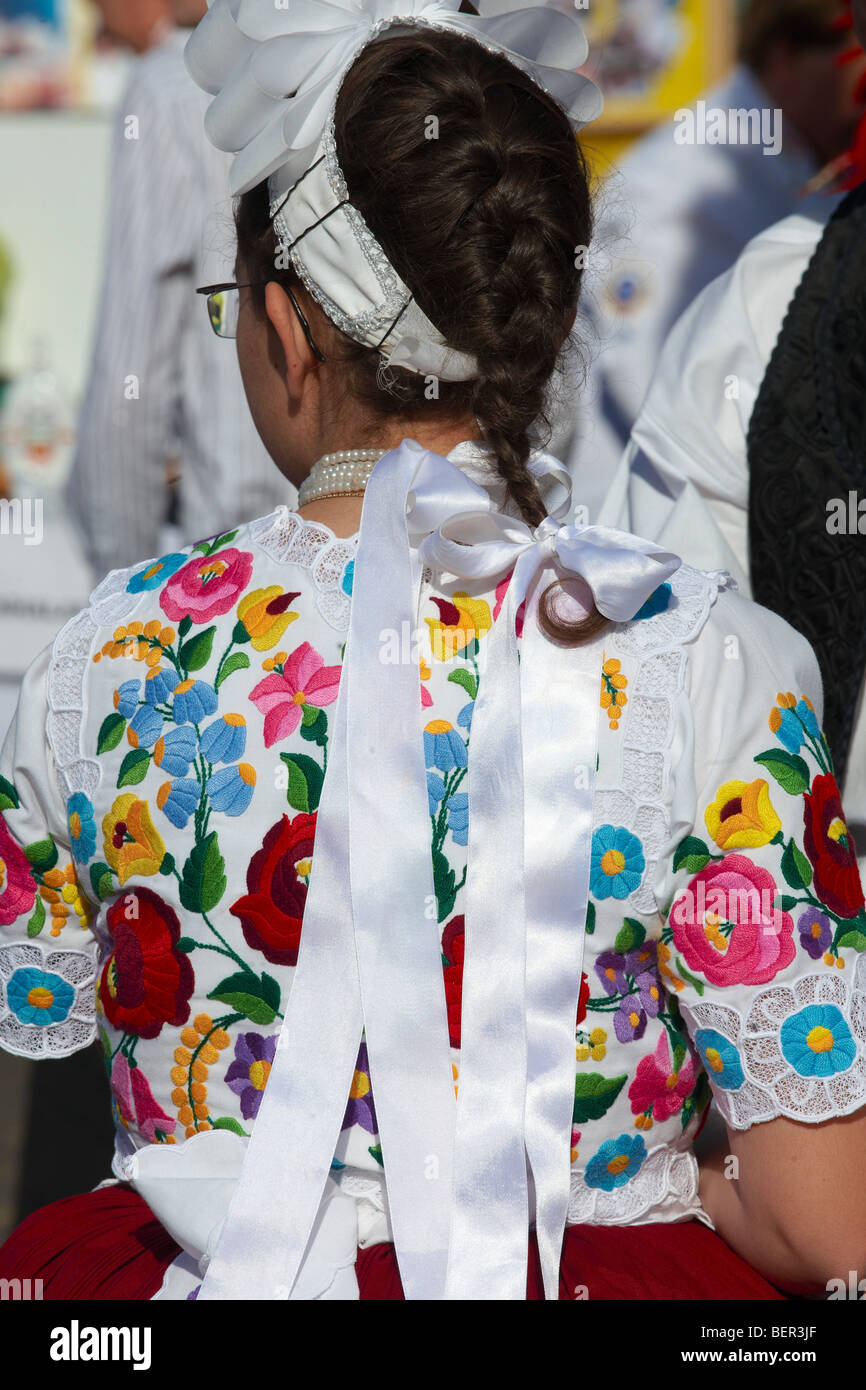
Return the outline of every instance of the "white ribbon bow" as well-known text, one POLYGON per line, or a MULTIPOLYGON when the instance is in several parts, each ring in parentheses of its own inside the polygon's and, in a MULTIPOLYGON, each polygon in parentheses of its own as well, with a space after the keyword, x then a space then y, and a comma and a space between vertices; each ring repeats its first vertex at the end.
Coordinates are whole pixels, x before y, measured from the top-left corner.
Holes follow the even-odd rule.
POLYGON ((532 460, 533 473, 551 473, 567 486, 566 500, 534 530, 496 511, 490 496, 449 461, 408 440, 377 463, 365 488, 350 621, 319 810, 299 958, 273 1065, 232 1205, 198 1298, 287 1298, 301 1267, 328 1178, 364 1028, 398 1261, 406 1299, 525 1299, 530 1209, 527 1157, 535 1189, 536 1226, 547 1298, 555 1298, 570 1184, 569 1144, 575 1080, 575 1031, 587 903, 600 687, 600 638, 576 648, 554 648, 527 613, 519 663, 515 616, 535 577, 551 557, 586 581, 602 614, 626 622, 681 562, 669 551, 612 529, 562 524, 571 499, 567 473, 552 460, 532 460), (417 723, 422 694, 417 660, 385 666, 382 642, 415 620, 421 569, 424 564, 469 579, 492 579, 514 567, 499 617, 486 638, 488 651, 472 714, 460 1081, 455 1102, 433 878, 425 760, 417 723))

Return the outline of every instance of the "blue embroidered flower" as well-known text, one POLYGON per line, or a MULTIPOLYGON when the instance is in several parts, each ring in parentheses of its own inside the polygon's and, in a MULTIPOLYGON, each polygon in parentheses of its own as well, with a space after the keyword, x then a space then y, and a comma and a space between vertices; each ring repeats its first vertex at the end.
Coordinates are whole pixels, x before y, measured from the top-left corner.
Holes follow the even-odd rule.
POLYGON ((164 725, 163 716, 149 705, 141 705, 127 728, 127 740, 133 748, 141 747, 152 748, 155 743, 162 733, 164 725))
POLYGON ((341 585, 342 590, 350 597, 353 591, 354 558, 347 563, 343 575, 341 585))
POLYGON ((75 999, 75 989, 57 974, 34 968, 20 968, 13 973, 7 984, 7 998, 10 1007, 20 1021, 33 1026, 42 1027, 61 1022, 67 1018, 75 999))
POLYGON ((799 1075, 811 1077, 827 1077, 850 1069, 856 1057, 857 1046, 847 1022, 837 1006, 830 1004, 812 1004, 786 1019, 782 1025, 780 1038, 782 1054, 799 1075))
POLYGON ((97 832, 94 809, 85 793, 77 792, 72 795, 67 803, 67 815, 72 853, 75 860, 85 864, 95 853, 97 841, 97 832))
POLYGON ((127 585, 127 592, 138 593, 156 589, 166 580, 185 564, 189 558, 186 554, 178 553, 170 553, 152 562, 132 575, 127 585))
POLYGON ((445 771, 467 766, 467 751, 465 741, 447 720, 438 719, 429 722, 424 731, 424 750, 426 766, 445 771))
POLYGON ((710 1080, 717 1086, 725 1090, 737 1090, 743 1085, 745 1078, 739 1054, 735 1046, 717 1030, 707 1028, 698 1030, 695 1035, 694 1042, 710 1080))
POLYGON ((586 1185, 609 1192, 624 1185, 638 1172, 647 1156, 646 1147, 641 1135, 622 1134, 618 1138, 609 1140, 602 1144, 587 1166, 585 1176, 586 1185))
POLYGON ((171 822, 179 829, 185 828, 189 818, 196 810, 199 803, 201 788, 197 779, 183 778, 162 784, 157 793, 157 804, 171 822))
POLYGON ((605 825, 598 828, 593 836, 591 854, 590 882, 592 895, 598 899, 614 898, 623 899, 636 890, 640 883, 645 866, 645 858, 640 840, 626 828, 605 825))
POLYGON ((163 667, 156 667, 149 671, 145 679, 144 698, 147 703, 152 706, 167 702, 176 684, 176 672, 163 667))
POLYGON ((654 591, 635 615, 632 621, 640 621, 648 619, 667 609, 672 597, 671 585, 665 582, 654 591))
POLYGON ((181 778, 186 777, 197 752, 197 742, 194 731, 188 726, 184 725, 170 730, 157 740, 153 752, 153 762, 171 776, 181 778))
POLYGON ((239 816, 245 812, 251 802, 256 780, 256 772, 250 764, 241 763, 220 769, 209 778, 206 784, 206 790, 214 810, 232 816, 239 816))
POLYGON ((468 835, 469 813, 468 795, 464 793, 456 793, 450 799, 448 805, 448 824, 453 836, 455 843, 464 846, 468 844, 468 835))
POLYGON ((179 724, 186 723, 197 723, 206 716, 216 712, 218 700, 214 689, 205 682, 189 678, 177 685, 174 691, 173 712, 175 721, 179 724))
POLYGON ((781 708, 773 711, 773 722, 777 724, 773 732, 789 753, 795 754, 799 752, 804 740, 804 730, 796 715, 795 710, 791 708, 781 708))
POLYGON ((470 701, 462 707, 457 717, 457 723, 468 731, 470 730, 475 701, 470 701))
POLYGON ((429 814, 434 816, 445 794, 445 784, 443 779, 436 771, 428 770, 427 775, 429 814))
POLYGON ((212 763, 220 762, 231 763, 237 761, 245 751, 246 739, 246 721, 242 715, 235 713, 230 713, 208 726, 202 733, 200 744, 201 753, 212 763))
POLYGON ((124 718, 129 719, 134 715, 139 703, 140 680, 129 680, 122 683, 114 694, 114 707, 124 718))

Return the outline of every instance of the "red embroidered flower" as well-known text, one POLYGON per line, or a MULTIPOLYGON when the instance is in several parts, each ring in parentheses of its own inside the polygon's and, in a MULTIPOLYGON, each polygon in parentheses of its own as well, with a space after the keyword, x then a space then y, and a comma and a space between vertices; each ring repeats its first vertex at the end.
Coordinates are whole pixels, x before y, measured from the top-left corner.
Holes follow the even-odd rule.
POLYGON ((663 1032, 659 1037, 654 1053, 641 1059, 637 1067, 635 1077, 629 1088, 628 1094, 633 1115, 651 1112, 653 1120, 662 1122, 681 1110, 685 1100, 694 1090, 696 1082, 694 1062, 690 1054, 685 1057, 678 1071, 674 1069, 667 1034, 663 1032))
POLYGON ((854 843, 844 818, 840 794, 835 778, 830 774, 821 774, 814 779, 811 790, 804 795, 804 847, 814 870, 814 886, 816 894, 832 911, 845 918, 854 917, 864 904, 864 895, 859 873, 854 843))
POLYGON ((115 1056, 112 1067, 110 1085, 116 1100, 121 1120, 126 1128, 135 1126, 150 1143, 165 1142, 177 1127, 177 1121, 163 1111, 155 1099, 147 1079, 139 1066, 130 1067, 128 1060, 121 1052, 115 1056))
MULTIPOLYGON (((514 572, 513 568, 506 577, 496 586, 495 593, 496 602, 493 611, 493 617, 494 621, 498 618, 509 584, 514 572)), ((515 633, 518 638, 522 637, 525 613, 526 601, 525 597, 518 607, 515 622, 515 633)))
POLYGON ((576 1022, 578 1027, 585 1018, 587 1013, 587 1007, 590 996, 590 989, 587 974, 583 972, 581 981, 576 1022))
POLYGON ((201 624, 227 612, 233 607, 250 580, 253 560, 251 553, 229 548, 208 556, 196 555, 168 580, 160 596, 160 605, 168 617, 178 622, 188 615, 195 623, 201 624))
POLYGON ((303 915, 307 892, 306 878, 310 873, 316 822, 316 814, 302 812, 290 819, 286 814, 266 833, 261 849, 255 853, 249 864, 246 877, 248 892, 231 906, 230 911, 240 920, 245 939, 252 948, 261 952, 272 964, 293 966, 297 964, 303 915))
POLYGON ((114 949, 104 966, 100 982, 100 998, 108 1021, 116 1030, 133 1033, 146 1040, 157 1037, 166 1023, 178 1025, 189 1019, 189 1002, 194 986, 194 971, 187 955, 177 949, 180 932, 180 922, 174 910, 149 888, 139 887, 122 895, 108 911, 107 921, 114 940, 114 949))
POLYGON ((457 1048, 461 1047, 461 1027, 462 981, 464 958, 465 937, 464 932, 465 918, 463 914, 454 917, 446 926, 442 938, 443 967, 450 1042, 452 1047, 457 1048))
POLYGON ((31 911, 35 902, 36 888, 27 859, 8 831, 4 818, 0 814, 0 925, 9 925, 22 915, 31 911))

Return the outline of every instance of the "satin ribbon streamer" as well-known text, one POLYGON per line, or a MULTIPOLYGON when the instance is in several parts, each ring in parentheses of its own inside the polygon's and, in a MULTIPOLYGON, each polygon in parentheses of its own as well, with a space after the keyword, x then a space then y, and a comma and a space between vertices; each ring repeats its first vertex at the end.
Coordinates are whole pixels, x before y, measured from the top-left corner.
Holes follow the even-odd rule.
POLYGON ((317 1218, 339 1136, 363 1027, 366 1037, 396 1250, 406 1299, 525 1299, 530 1158, 546 1298, 558 1297, 558 1266, 569 1192, 569 1146, 575 1075, 574 1040, 586 910, 599 703, 600 643, 555 649, 527 614, 518 664, 516 611, 547 561, 554 560, 587 582, 602 614, 626 622, 681 562, 670 552, 612 529, 563 524, 570 502, 569 476, 553 460, 533 459, 531 469, 566 484, 566 500, 535 529, 496 511, 490 496, 449 461, 408 440, 378 462, 366 485, 345 654, 321 799, 299 959, 270 1076, 231 1207, 198 1299, 289 1298, 317 1218), (430 845, 426 768, 418 724, 421 696, 418 661, 385 665, 383 643, 414 629, 422 565, 470 580, 491 580, 514 569, 499 616, 490 633, 472 719, 462 1043, 458 1102, 454 1095, 430 845))

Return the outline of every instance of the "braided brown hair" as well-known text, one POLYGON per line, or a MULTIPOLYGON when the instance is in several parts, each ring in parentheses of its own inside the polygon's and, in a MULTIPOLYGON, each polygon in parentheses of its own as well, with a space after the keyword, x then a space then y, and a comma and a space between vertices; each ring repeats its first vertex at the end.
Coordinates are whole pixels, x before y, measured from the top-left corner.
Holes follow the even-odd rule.
MULTIPOLYGON (((470 39, 418 26, 412 32, 374 42, 363 50, 343 79, 335 110, 335 144, 350 196, 394 267, 451 348, 476 356, 480 374, 471 382, 439 382, 431 400, 428 379, 400 368, 384 369, 378 350, 352 341, 327 321, 326 357, 337 344, 345 391, 375 418, 452 416, 473 411, 496 458, 500 474, 526 523, 536 527, 548 511, 527 464, 539 425, 550 428, 545 412, 580 292, 583 256, 592 232, 591 198, 585 161, 563 110, 520 69, 470 39)), ((248 277, 296 283, 292 270, 274 270, 274 240, 264 183, 241 198, 237 212, 238 246, 248 277)), ((552 593, 562 587, 555 581, 542 593, 537 614, 542 631, 553 640, 573 646, 598 631, 606 621, 595 609, 583 623, 567 622, 553 612, 552 593)))

